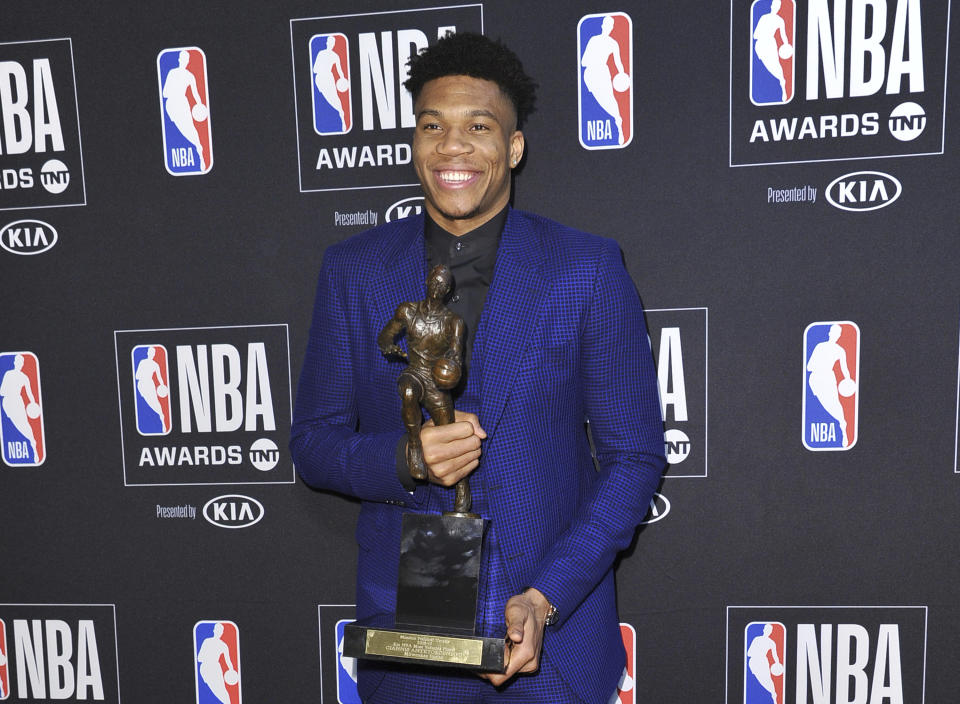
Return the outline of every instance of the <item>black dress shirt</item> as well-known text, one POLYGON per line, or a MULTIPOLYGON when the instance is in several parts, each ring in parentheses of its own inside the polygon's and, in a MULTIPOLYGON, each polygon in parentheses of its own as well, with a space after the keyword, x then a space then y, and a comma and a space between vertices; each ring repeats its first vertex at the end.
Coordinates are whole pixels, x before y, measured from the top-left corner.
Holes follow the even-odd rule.
POLYGON ((508 211, 507 206, 483 225, 460 236, 452 235, 426 215, 425 219, 425 239, 428 270, 438 264, 446 264, 450 269, 454 279, 454 288, 446 303, 447 307, 463 319, 466 331, 463 354, 463 381, 458 385, 458 389, 464 388, 469 366, 473 343, 489 287, 492 281, 498 248, 508 211))

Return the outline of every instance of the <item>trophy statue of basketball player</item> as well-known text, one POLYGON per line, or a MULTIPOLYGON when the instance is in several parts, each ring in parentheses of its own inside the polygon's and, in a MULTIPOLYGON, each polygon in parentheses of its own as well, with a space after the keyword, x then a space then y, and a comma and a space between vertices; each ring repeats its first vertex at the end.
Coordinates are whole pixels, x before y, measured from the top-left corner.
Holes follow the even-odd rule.
MULTIPOLYGON (((377 342, 383 355, 396 355, 408 360, 408 365, 398 377, 398 389, 402 399, 402 417, 408 436, 406 459, 411 476, 416 479, 427 479, 427 473, 420 436, 422 420, 421 405, 427 409, 434 423, 439 426, 453 423, 455 419, 454 406, 451 391, 461 379, 464 324, 460 317, 443 304, 453 287, 453 277, 448 267, 441 264, 431 268, 426 281, 427 296, 425 300, 400 304, 394 316, 378 335, 377 342), (405 331, 408 340, 409 356, 395 342, 396 337, 405 331)), ((465 478, 457 482, 454 514, 470 515, 471 501, 468 484, 465 478)))

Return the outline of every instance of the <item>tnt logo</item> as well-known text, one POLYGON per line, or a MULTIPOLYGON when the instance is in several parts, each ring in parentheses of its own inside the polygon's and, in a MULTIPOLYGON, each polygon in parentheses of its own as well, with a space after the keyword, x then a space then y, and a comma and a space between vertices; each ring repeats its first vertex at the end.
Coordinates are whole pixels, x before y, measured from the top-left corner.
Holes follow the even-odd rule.
POLYGON ((206 57, 203 51, 195 47, 162 50, 157 58, 165 163, 167 171, 173 176, 204 174, 210 171, 213 161, 209 103, 207 85, 206 57))
POLYGON ((239 630, 235 623, 228 621, 201 621, 194 625, 194 648, 196 667, 196 704, 242 704, 241 689, 239 639, 239 630))
POLYGON ((586 149, 600 149, 623 148, 631 142, 633 137, 632 20, 625 12, 583 16, 578 24, 579 63, 578 68, 579 81, 578 104, 581 145, 586 149))
POLYGON ((169 389, 169 372, 166 348, 162 345, 137 345, 132 351, 133 372, 135 391, 137 431, 144 436, 169 434, 171 428, 171 419, 169 389))
POLYGON ((46 453, 38 358, 31 352, 0 353, 0 424, 0 440, 4 462, 9 466, 39 466, 44 462, 46 453))
POLYGON ((362 704, 357 689, 357 658, 346 657, 343 652, 344 625, 352 623, 355 619, 342 619, 337 622, 335 627, 337 670, 337 700, 339 704, 362 704))
POLYGON ((6 630, 6 625, 2 619, 0 619, 0 700, 7 699, 10 693, 10 683, 8 667, 8 652, 6 630))
POLYGON ((794 92, 794 33, 796 21, 796 8, 793 0, 755 0, 751 7, 752 47, 750 69, 750 98, 755 105, 766 105, 785 104, 792 100, 794 92))
POLYGON ((784 703, 786 642, 786 629, 783 623, 775 622, 753 622, 748 624, 744 632, 745 663, 744 686, 744 704, 768 704, 772 701, 780 704, 784 703))
POLYGON ((810 450, 848 450, 855 444, 858 436, 859 359, 860 333, 858 326, 852 321, 811 323, 804 332, 803 445, 810 450))
POLYGON ((351 90, 348 37, 341 33, 313 35, 309 43, 313 80, 313 113, 314 129, 318 135, 334 135, 347 133, 352 129, 351 90))

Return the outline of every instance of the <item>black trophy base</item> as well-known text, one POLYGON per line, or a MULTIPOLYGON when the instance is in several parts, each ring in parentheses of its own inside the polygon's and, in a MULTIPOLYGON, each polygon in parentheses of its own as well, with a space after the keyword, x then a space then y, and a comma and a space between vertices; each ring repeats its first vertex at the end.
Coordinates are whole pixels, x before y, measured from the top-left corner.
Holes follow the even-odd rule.
POLYGON ((407 664, 415 664, 490 672, 501 672, 505 670, 504 659, 505 639, 476 636, 453 635, 394 628, 380 628, 353 623, 346 625, 344 630, 343 651, 345 656, 365 659, 407 664))
POLYGON ((407 514, 403 516, 395 619, 385 616, 345 626, 344 653, 349 657, 493 672, 504 672, 505 639, 478 636, 475 629, 482 542, 485 525, 483 518, 458 515, 407 514))

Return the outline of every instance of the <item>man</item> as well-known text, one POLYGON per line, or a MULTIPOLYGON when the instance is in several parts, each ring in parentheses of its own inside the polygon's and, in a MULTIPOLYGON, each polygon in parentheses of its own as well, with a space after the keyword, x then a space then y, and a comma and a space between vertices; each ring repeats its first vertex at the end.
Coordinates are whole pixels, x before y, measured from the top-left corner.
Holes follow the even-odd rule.
POLYGON ((357 613, 359 620, 394 612, 401 517, 404 512, 442 512, 453 507, 452 485, 468 476, 475 511, 488 520, 477 617, 482 633, 509 639, 507 672, 478 677, 458 672, 361 664, 358 684, 363 701, 398 703, 516 702, 526 704, 595 704, 609 700, 624 669, 624 653, 618 626, 612 565, 617 553, 628 546, 657 486, 665 461, 657 386, 641 305, 615 243, 509 207, 511 172, 524 155, 523 123, 533 106, 534 86, 512 51, 481 36, 456 33, 411 59, 409 81, 416 117, 412 159, 425 196, 425 214, 372 229, 327 249, 321 271, 310 338, 295 409, 291 447, 298 470, 308 484, 360 498, 357 613), (466 334, 464 377, 456 391, 456 423, 439 426, 425 422, 420 435, 428 482, 413 482, 405 468, 405 436, 395 384, 404 362, 381 354, 375 338, 401 302, 423 299, 427 264, 447 263, 453 271, 456 290, 448 305, 463 318, 466 334), (583 421, 590 420, 599 468, 595 470, 583 421))

